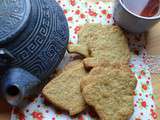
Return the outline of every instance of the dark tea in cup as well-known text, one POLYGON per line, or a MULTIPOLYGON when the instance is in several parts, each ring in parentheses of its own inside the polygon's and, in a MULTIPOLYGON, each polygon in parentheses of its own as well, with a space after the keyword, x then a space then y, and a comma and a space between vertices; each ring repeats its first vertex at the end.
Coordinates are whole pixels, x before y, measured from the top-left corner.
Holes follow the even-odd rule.
POLYGON ((121 27, 130 32, 133 33, 137 34, 142 33, 148 30, 149 29, 158 22, 160 21, 160 0, 118 0, 116 4, 115 3, 114 15, 114 19, 116 23, 117 24, 121 27))
POLYGON ((159 15, 160 5, 160 0, 122 0, 123 4, 131 11, 136 14, 144 17, 152 17, 158 15, 159 15))

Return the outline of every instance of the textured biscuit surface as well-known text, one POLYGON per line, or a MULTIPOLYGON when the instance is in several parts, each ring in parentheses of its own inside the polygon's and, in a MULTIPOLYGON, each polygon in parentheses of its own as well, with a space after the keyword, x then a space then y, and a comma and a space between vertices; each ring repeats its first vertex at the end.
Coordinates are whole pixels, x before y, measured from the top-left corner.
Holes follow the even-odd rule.
POLYGON ((78 53, 86 57, 90 56, 89 55, 88 48, 87 46, 83 46, 79 44, 72 44, 68 46, 68 51, 71 53, 78 53))
POLYGON ((46 98, 48 98, 49 101, 58 107, 59 107, 69 112, 71 116, 79 113, 83 111, 86 107, 86 104, 80 90, 80 82, 81 78, 85 77, 87 74, 85 70, 82 62, 80 61, 75 61, 73 62, 72 62, 68 65, 65 67, 64 71, 54 79, 49 82, 49 84, 45 86, 44 90, 43 88, 43 93, 46 98))
POLYGON ((113 67, 96 68, 91 71, 90 75, 89 75, 81 81, 81 83, 82 93, 85 99, 88 104, 94 107, 99 116, 101 120, 128 120, 130 117, 133 111, 133 96, 132 94, 134 89, 136 85, 136 79, 134 78, 131 79, 130 77, 131 73, 129 67, 127 66, 122 67, 124 68, 111 68, 113 67))
POLYGON ((103 65, 106 64, 113 64, 118 62, 120 64, 128 64, 128 60, 130 56, 127 40, 121 29, 117 26, 110 25, 92 24, 85 24, 81 29, 78 35, 79 37, 79 50, 74 49, 73 45, 72 44, 71 51, 77 52, 76 51, 83 55, 87 57, 84 61, 85 65, 89 67, 92 67, 97 66, 101 64, 103 65), (80 47, 80 46, 84 46, 82 47, 80 47), (88 49, 88 54, 87 52, 88 49), (89 54, 89 58, 88 56, 89 54))
POLYGON ((70 53, 78 53, 82 55, 86 59, 74 61, 67 65, 62 72, 43 89, 43 94, 55 105, 65 110, 69 111, 70 115, 74 115, 79 113, 86 108, 86 103, 91 106, 94 107, 99 116, 101 120, 128 120, 133 112, 133 97, 132 93, 136 85, 136 78, 130 78, 131 72, 128 66, 128 63, 130 56, 127 40, 121 29, 117 26, 106 26, 98 24, 87 24, 82 27, 79 33, 79 45, 70 45, 68 49, 70 53), (86 69, 88 72, 87 74, 86 69))

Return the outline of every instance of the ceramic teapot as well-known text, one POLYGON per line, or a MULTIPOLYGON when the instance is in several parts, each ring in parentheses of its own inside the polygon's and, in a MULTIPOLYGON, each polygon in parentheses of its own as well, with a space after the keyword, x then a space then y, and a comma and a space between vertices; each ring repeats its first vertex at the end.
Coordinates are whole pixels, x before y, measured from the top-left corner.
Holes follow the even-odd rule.
POLYGON ((65 53, 68 42, 69 37, 69 33, 67 21, 60 6, 53 0, 0 0, 0 57, 1 87, 1 91, 8 102, 12 105, 18 105, 23 99, 25 97, 32 94, 36 91, 38 86, 46 81, 49 76, 50 76, 61 61, 65 53))

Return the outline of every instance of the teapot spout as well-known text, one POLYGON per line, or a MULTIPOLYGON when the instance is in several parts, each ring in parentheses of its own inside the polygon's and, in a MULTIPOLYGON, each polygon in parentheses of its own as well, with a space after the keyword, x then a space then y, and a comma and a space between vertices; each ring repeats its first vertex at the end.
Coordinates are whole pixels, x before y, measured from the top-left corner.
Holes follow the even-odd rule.
POLYGON ((23 69, 19 68, 12 68, 8 70, 2 79, 3 83, 2 84, 2 88, 3 94, 8 103, 12 105, 13 106, 18 106, 24 99, 25 98, 31 95, 35 94, 38 89, 37 89, 41 82, 39 79, 27 71, 23 69))

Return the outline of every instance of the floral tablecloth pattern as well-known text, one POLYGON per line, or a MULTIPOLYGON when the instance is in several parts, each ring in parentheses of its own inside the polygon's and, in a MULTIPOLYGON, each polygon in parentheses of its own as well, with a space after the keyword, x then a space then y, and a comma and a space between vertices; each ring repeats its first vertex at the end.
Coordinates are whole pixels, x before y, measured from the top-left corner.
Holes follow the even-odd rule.
MULTIPOLYGON (((132 77, 136 76, 137 80, 137 86, 135 92, 133 93, 134 97, 134 111, 133 116, 129 119, 132 120, 152 120, 157 119, 156 107, 155 105, 152 86, 150 73, 148 69, 149 69, 144 62, 143 56, 144 54, 143 52, 139 52, 143 47, 144 46, 141 41, 141 36, 136 36, 128 35, 132 51, 134 52, 134 56, 133 54, 129 65, 133 73, 132 77), (134 44, 136 43, 141 43, 139 44, 134 44)), ((89 2, 89 0, 57 0, 57 1, 63 9, 69 24, 70 34, 69 44, 77 44, 78 42, 78 38, 77 34, 81 27, 83 25, 87 23, 100 23, 104 25, 110 25, 114 23, 113 19, 113 15, 114 3, 108 0, 101 2, 103 1, 93 2, 89 2)), ((29 102, 30 103, 26 102, 26 107, 23 107, 19 109, 15 108, 12 115, 11 120, 73 120, 94 120, 95 114, 91 110, 87 110, 83 113, 73 118, 71 118, 68 114, 55 109, 52 105, 49 104, 45 98, 41 95, 34 100, 30 99, 29 102)))
POLYGON ((147 64, 149 68, 149 70, 152 74, 152 79, 153 77, 152 84, 154 88, 154 91, 153 91, 156 104, 156 108, 158 113, 159 118, 160 116, 160 57, 158 56, 153 56, 149 55, 145 52, 144 56, 143 56, 145 64, 147 64))

